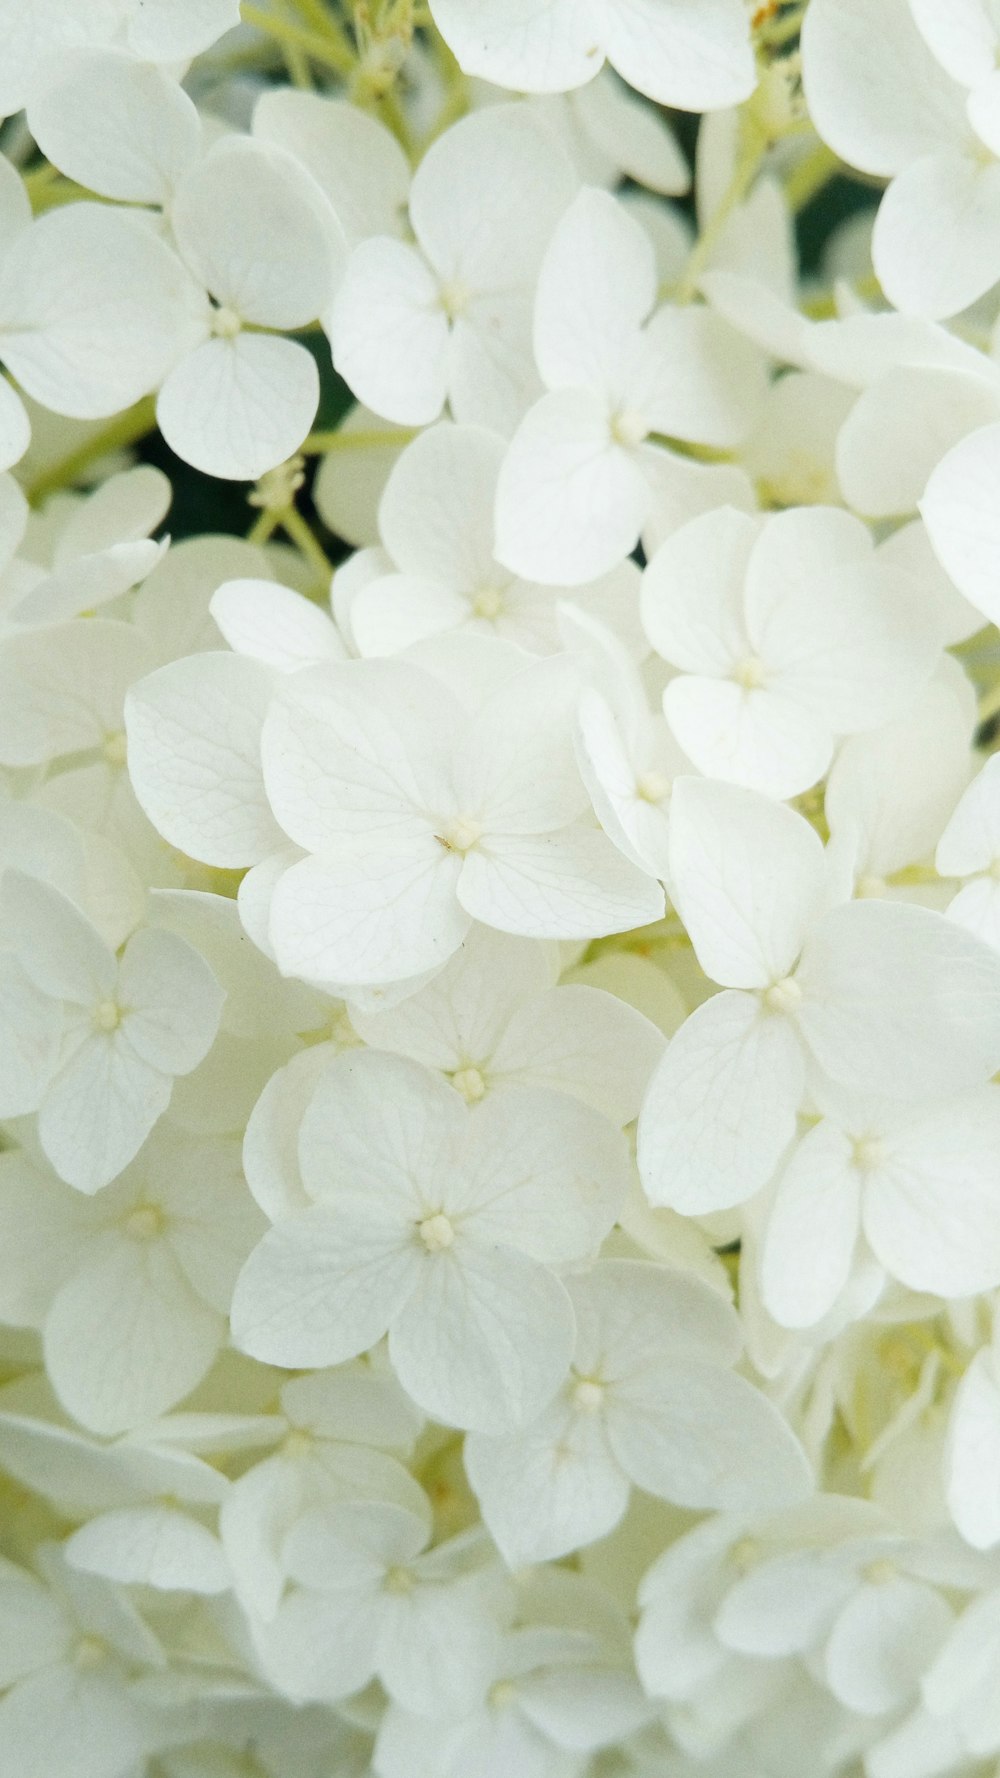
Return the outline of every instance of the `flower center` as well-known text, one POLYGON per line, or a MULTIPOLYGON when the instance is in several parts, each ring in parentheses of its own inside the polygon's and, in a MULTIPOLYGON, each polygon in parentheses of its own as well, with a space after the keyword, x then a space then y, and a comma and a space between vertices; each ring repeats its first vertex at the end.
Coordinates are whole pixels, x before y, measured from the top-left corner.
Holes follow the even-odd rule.
POLYGON ((477 843, 483 832, 481 824, 467 817, 459 817, 446 828, 444 832, 436 835, 440 844, 447 850, 463 854, 467 852, 477 843))
POLYGON ((765 992, 763 997, 765 1006, 771 1012, 788 1014, 794 1012, 801 1003, 803 996, 801 988, 794 978, 789 976, 774 983, 765 992))
POLYGON ((84 1634, 77 1641, 72 1652, 73 1665, 80 1671, 91 1671, 103 1664, 108 1654, 107 1646, 98 1636, 91 1634, 84 1634))
POLYGON ((487 1091, 485 1079, 481 1071, 472 1065, 460 1069, 452 1075, 452 1083, 470 1105, 482 1101, 487 1091))
POLYGON ((410 1570, 402 1566, 394 1566, 386 1571, 384 1579, 384 1587, 387 1592, 398 1596, 405 1595, 412 1591, 415 1583, 414 1578, 410 1570))
POLYGON ((611 430, 614 441, 626 449, 633 449, 642 444, 649 434, 650 429, 643 415, 636 410, 626 409, 619 412, 612 421, 611 430))
POLYGON ((107 734, 103 746, 103 757, 108 764, 115 768, 125 767, 127 755, 127 746, 125 732, 120 730, 107 734))
POLYGON ((511 1680, 502 1680, 495 1683, 491 1688, 488 1695, 488 1703, 494 1709, 499 1710, 509 1707, 516 1698, 516 1687, 511 1680))
POLYGON ((502 589, 486 587, 477 592, 472 602, 472 611, 474 616, 489 621, 493 621, 500 616, 504 608, 504 601, 502 589))
POLYGON ((455 1232, 453 1224, 443 1212, 437 1212, 427 1217, 418 1224, 418 1232, 428 1253, 436 1253, 448 1250, 455 1242, 455 1232))
POLYGON ((605 1387, 601 1382, 593 1378, 580 1378, 573 1389, 573 1403, 583 1413, 596 1413, 602 1408, 605 1395, 605 1387))
POLYGON ((886 1157, 885 1143, 879 1137, 864 1137, 855 1140, 852 1146, 852 1157, 853 1165, 862 1172, 870 1172, 882 1165, 886 1157))
POLYGON ((94 1007, 92 1015, 92 1024, 95 1029, 102 1032, 110 1033, 116 1030, 121 1022, 122 1010, 115 1001, 108 999, 100 1002, 94 1007))
POLYGON ((242 321, 240 316, 230 307, 223 305, 213 310, 211 317, 211 327, 213 335, 218 338, 231 339, 237 336, 242 329, 242 321))
POLYGON ((439 299, 440 305, 449 320, 454 321, 466 310, 471 300, 472 292, 468 287, 459 281, 443 283, 439 289, 439 299))
POLYGON ((135 1240, 146 1241, 156 1238, 162 1233, 164 1226, 164 1218, 161 1208, 154 1204, 142 1204, 134 1208, 125 1220, 123 1225, 125 1233, 135 1240))
POLYGON ((763 685, 765 676, 765 670, 763 662, 757 656, 748 656, 734 667, 732 676, 736 683, 746 690, 757 689, 763 685))
POLYGON ((665 775, 655 771, 640 774, 636 782, 636 794, 639 799, 651 804, 657 805, 663 802, 669 797, 672 787, 671 782, 665 775))

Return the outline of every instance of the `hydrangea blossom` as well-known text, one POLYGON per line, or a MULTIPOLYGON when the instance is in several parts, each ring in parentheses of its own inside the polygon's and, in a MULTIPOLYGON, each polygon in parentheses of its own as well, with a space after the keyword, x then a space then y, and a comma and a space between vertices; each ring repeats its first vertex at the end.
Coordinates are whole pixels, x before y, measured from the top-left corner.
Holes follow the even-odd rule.
POLYGON ((1000 703, 998 0, 319 0, 0 0, 0 1778, 534 1778, 835 1778, 986 1778, 1000 1756, 1000 816, 996 767, 1000 703))

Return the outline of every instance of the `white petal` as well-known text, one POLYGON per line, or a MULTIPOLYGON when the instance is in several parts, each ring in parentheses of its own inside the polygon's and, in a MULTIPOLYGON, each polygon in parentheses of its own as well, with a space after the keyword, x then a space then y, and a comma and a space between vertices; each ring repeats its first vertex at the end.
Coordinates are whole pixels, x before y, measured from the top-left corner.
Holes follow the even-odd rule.
POLYGON ((439 277, 475 295, 522 284, 530 288, 553 227, 577 187, 569 160, 542 118, 531 107, 503 105, 472 112, 437 138, 416 168, 410 195, 410 219, 416 238, 439 277), (489 227, 481 227, 481 217, 489 216, 489 227))
POLYGON ((887 1138, 885 1159, 874 1168, 867 1182, 863 1211, 864 1230, 877 1257, 886 1268, 910 1287, 950 1297, 971 1296, 1000 1282, 1000 1239, 997 1234, 996 1204, 1000 1181, 1000 1089, 989 1087, 925 1117, 913 1116, 907 1129, 887 1138))
POLYGON ((1000 1542, 1000 1489, 996 1483, 1000 1472, 1000 1392, 990 1352, 983 1350, 977 1353, 958 1386, 951 1414, 945 1460, 945 1478, 949 1508, 961 1536, 978 1549, 990 1549, 1000 1542))
POLYGON ((86 1250, 100 1213, 89 1202, 57 1181, 47 1169, 32 1166, 19 1151, 8 1151, 0 1164, 0 1219, 3 1229, 3 1241, 0 1245, 0 1301, 5 1320, 15 1324, 40 1326, 59 1286, 79 1268, 81 1250, 86 1250))
POLYGON ((560 1399, 524 1432, 503 1439, 474 1433, 467 1437, 464 1449, 465 1466, 485 1523, 508 1565, 515 1569, 534 1562, 552 1560, 593 1542, 610 1532, 623 1516, 630 1492, 630 1482, 611 1453, 600 1415, 576 1412, 560 1399))
POLYGON ((196 107, 175 80, 156 67, 140 63, 119 51, 78 51, 49 63, 41 87, 32 99, 29 127, 43 154, 68 177, 88 189, 111 198, 143 204, 162 204, 168 201, 180 177, 200 155, 201 128, 196 107))
POLYGON ((534 663, 512 677, 484 703, 463 736, 454 769, 454 792, 458 807, 492 833, 507 835, 546 833, 566 826, 585 811, 586 795, 577 769, 572 742, 572 719, 578 694, 576 677, 564 659, 552 658, 534 663))
POLYGON ((458 884, 458 898, 469 915, 503 931, 535 938, 589 938, 650 923, 663 915, 663 896, 659 884, 627 861, 600 830, 576 825, 554 834, 505 836, 492 835, 487 845, 466 854, 458 884))
POLYGON ((138 799, 152 822, 168 841, 191 856, 221 868, 252 865, 285 842, 267 803, 260 762, 260 736, 274 681, 273 673, 256 662, 223 653, 199 654, 173 662, 132 687, 126 705, 130 776, 138 799))
POLYGON ((328 659, 344 659, 344 650, 337 631, 329 616, 306 597, 274 582, 252 579, 237 579, 224 582, 213 594, 209 610, 231 649, 282 671, 291 671, 328 659))
POLYGON ((442 1254, 427 1257, 416 1290, 390 1330, 389 1349, 394 1368, 407 1393, 436 1420, 474 1430, 497 1432, 525 1424, 549 1401, 568 1370, 573 1344, 573 1313, 566 1291, 554 1274, 511 1249, 481 1245, 469 1236, 442 1254))
POLYGON ((817 834, 801 816, 755 792, 696 778, 678 778, 671 803, 670 841, 671 881, 674 901, 692 939, 699 962, 710 977, 728 987, 762 989, 788 975, 793 968, 810 925, 821 908, 825 885, 824 854, 817 834))
POLYGON ((811 115, 822 138, 850 164, 866 172, 889 177, 938 144, 950 143, 964 132, 962 96, 933 57, 914 25, 908 0, 816 0, 802 33, 806 93, 811 115))
POLYGON ((209 339, 184 358, 167 376, 157 400, 157 419, 164 438, 180 458, 205 474, 237 480, 254 480, 295 453, 309 431, 319 402, 319 380, 314 357, 295 341, 270 335, 241 333, 231 340, 209 339))
POLYGON ((8 382, 0 378, 0 469, 6 470, 19 461, 27 449, 31 439, 31 429, 30 422, 22 401, 8 382))
POLYGON ((108 1435, 142 1424, 170 1408, 191 1390, 208 1369, 223 1339, 224 1320, 194 1295, 164 1243, 117 1235, 109 1236, 58 1293, 45 1323, 45 1364, 60 1400, 70 1413, 91 1430, 108 1435))
POLYGON ((762 354, 720 316, 706 307, 678 308, 667 305, 657 311, 646 328, 629 367, 623 392, 625 407, 643 414, 651 430, 719 449, 729 449, 744 441, 758 418, 768 389, 762 354))
POLYGON ((437 419, 447 397, 449 323, 441 302, 436 278, 416 248, 380 236, 361 243, 351 255, 328 323, 336 368, 356 397, 375 413, 403 425, 424 425, 437 419))
POLYGON ((243 1268, 234 1293, 231 1314, 233 1340, 240 1349, 265 1362, 296 1369, 339 1363, 373 1347, 402 1309, 420 1278, 424 1256, 415 1230, 386 1215, 358 1211, 356 1196, 351 1209, 317 1206, 270 1229, 243 1268))
POLYGON ((693 1359, 679 1358, 669 1365, 652 1365, 617 1384, 608 1392, 607 1429, 611 1449, 636 1486, 683 1506, 738 1511, 775 1507, 805 1498, 812 1486, 812 1474, 803 1449, 779 1411, 756 1387, 728 1370, 693 1359))
POLYGON ((76 1568, 123 1583, 147 1585, 162 1591, 180 1591, 208 1595, 226 1592, 231 1584, 230 1571, 218 1539, 200 1522, 170 1507, 154 1505, 99 1514, 73 1534, 66 1546, 67 1561, 76 1568))
POLYGON ((863 901, 836 908, 809 934, 797 978, 804 994, 798 1024, 817 1061, 835 1080, 864 1092, 902 1099, 945 1094, 981 1084, 1000 1067, 1000 958, 980 941, 934 911, 900 903, 863 901))
POLYGON ((335 664, 295 676, 277 688, 264 728, 262 747, 264 774, 271 805, 285 832, 301 846, 327 854, 348 836, 393 841, 419 855, 424 842, 430 840, 444 860, 453 856, 434 837, 434 820, 454 807, 447 765, 458 711, 431 678, 405 662, 370 661, 335 664))
POLYGON ((732 0, 669 0, 666 6, 654 0, 626 0, 626 5, 606 8, 606 53, 625 81, 661 104, 694 111, 710 111, 737 104, 752 93, 756 77, 744 10, 732 0))
POLYGON ((281 972, 321 985, 376 986, 418 977, 447 961, 462 942, 471 920, 457 900, 456 891, 461 865, 431 834, 413 839, 361 835, 338 845, 336 857, 308 858, 288 869, 277 883, 271 902, 270 938, 281 972))
POLYGON ((63 1021, 62 1010, 57 1002, 40 993, 12 955, 0 953, 0 1116, 13 1117, 37 1110, 58 1060, 63 1021))
POLYGON ((666 685, 663 702, 664 712, 674 737, 692 763, 708 777, 721 779, 779 800, 805 792, 825 775, 833 752, 833 737, 821 714, 790 697, 763 687, 748 690, 735 682, 682 674, 666 685))
POLYGON ((382 124, 347 101, 281 86, 265 89, 253 110, 253 136, 287 151, 310 172, 331 203, 351 244, 369 235, 392 235, 400 232, 410 184, 410 165, 396 137, 382 124))
POLYGON ((932 475, 920 507, 935 554, 961 591, 990 622, 1000 615, 997 580, 1000 569, 1000 524, 992 494, 1000 468, 1000 425, 987 427, 970 435, 947 454, 932 475))
POLYGON ((1000 221, 1000 166, 985 164, 957 149, 925 156, 896 176, 880 206, 873 238, 873 258, 878 278, 888 298, 902 309, 935 319, 951 316, 974 302, 1000 278, 1000 250, 996 239, 1000 221))
POLYGON ((80 1674, 70 1661, 63 1661, 32 1676, 8 1692, 0 1703, 0 1771, 5 1778, 43 1778, 56 1771, 68 1778, 106 1778, 110 1772, 124 1774, 130 1764, 147 1756, 149 1733, 144 1713, 121 1684, 99 1673, 80 1674))
POLYGON ((129 625, 92 618, 85 623, 70 623, 6 638, 0 651, 0 760, 11 765, 39 764, 63 755, 100 748, 121 730, 123 701, 128 687, 148 666, 148 652, 141 634, 129 625))
POLYGON ((3 878, 2 903, 6 940, 40 993, 90 1009, 93 1004, 114 994, 116 974, 114 958, 91 923, 68 898, 52 887, 16 869, 9 869, 3 878))
POLYGON ((500 476, 497 495, 497 558, 516 573, 547 585, 580 585, 616 568, 634 549, 651 503, 650 489, 634 456, 614 441, 606 400, 585 390, 568 390, 545 396, 529 412, 512 440, 500 476))
POLYGON ((111 1036, 99 1031, 87 1036, 47 1089, 39 1117, 38 1134, 44 1153, 60 1176, 81 1191, 92 1193, 108 1183, 132 1160, 170 1099, 173 1082, 169 1076, 146 1062, 134 1050, 122 1028, 111 1036))
POLYGON ((75 203, 47 213, 13 241, 0 270, 0 340, 7 367, 30 396, 56 412, 80 418, 99 418, 127 407, 158 384, 192 336, 194 297, 187 272, 156 233, 127 211, 99 204, 75 203))
POLYGON ((891 370, 855 402, 838 435, 836 451, 837 473, 845 499, 854 511, 872 517, 890 517, 912 513, 919 506, 930 476, 949 450, 969 434, 997 419, 999 395, 991 383, 960 370, 917 365, 901 365, 891 370))
POLYGON ((688 672, 699 674, 727 674, 751 651, 743 613, 743 585, 752 549, 759 533, 759 521, 742 512, 725 506, 679 527, 656 552, 643 574, 641 605, 643 627, 652 646, 665 660, 688 672))
POLYGON ((472 1126, 462 1172, 443 1189, 443 1208, 461 1218, 477 1242, 517 1249, 535 1259, 555 1263, 584 1259, 595 1252, 616 1221, 628 1191, 630 1172, 626 1142, 606 1119, 564 1095, 528 1086, 489 1097, 472 1115, 472 1126))
POLYGON ((129 1041, 141 1058, 153 1066, 176 1076, 188 1073, 203 1059, 216 1035, 225 994, 209 966, 189 943, 169 932, 148 929, 135 934, 127 944, 120 965, 119 990, 126 1013, 124 1022, 129 1041))
POLYGON ((604 10, 592 0, 516 0, 515 7, 492 0, 433 0, 433 19, 464 71, 522 92, 559 92, 580 86, 595 76, 604 61, 600 27, 604 10))
POLYGON ((920 1680, 954 1622, 952 1612, 939 1593, 923 1583, 901 1577, 886 1584, 863 1586, 842 1612, 826 1650, 826 1674, 832 1690, 841 1703, 863 1715, 880 1716, 913 1700, 920 1680))
POLYGON ((983 764, 962 797, 940 839, 936 856, 936 867, 943 877, 960 877, 990 870, 995 859, 1000 853, 1000 758, 991 755, 983 764))
POLYGON ((613 390, 620 377, 623 360, 656 298, 657 279, 652 246, 642 226, 609 193, 585 187, 573 201, 552 237, 539 277, 535 302, 534 347, 539 370, 549 389, 589 388, 613 390))
POLYGON ((580 984, 570 984, 541 993, 513 1015, 490 1059, 489 1075, 511 1081, 523 1080, 571 1094, 596 1108, 619 1125, 627 1124, 637 1115, 641 1097, 664 1048, 661 1034, 653 1023, 613 993, 580 984))
POLYGON ((988 0, 956 0, 944 11, 935 5, 935 0, 910 0, 910 9, 918 28, 935 57, 956 82, 972 87, 995 70, 997 26, 990 16, 988 0))
POLYGON ((180 248, 196 277, 222 306, 232 309, 243 321, 279 329, 299 328, 318 318, 327 308, 347 255, 340 225, 319 198, 313 183, 288 154, 244 136, 223 136, 184 181, 172 208, 172 223, 180 248))
POLYGON ((128 27, 130 45, 136 54, 154 61, 174 62, 188 59, 208 49, 227 31, 235 27, 239 21, 237 0, 143 0, 142 5, 131 10, 128 27))
POLYGON ((860 1182, 848 1136, 825 1121, 805 1135, 783 1171, 767 1219, 760 1257, 761 1293, 768 1312, 784 1327, 810 1327, 821 1321, 835 1303, 849 1276, 859 1230, 860 1182))
POLYGON ((303 1183, 311 1196, 336 1208, 340 1192, 368 1192, 383 1210, 394 1209, 402 1225, 419 1221, 422 1205, 444 1190, 444 1182, 455 1169, 454 1150, 467 1132, 468 1114, 458 1093, 435 1074, 404 1057, 354 1050, 336 1059, 319 1078, 302 1116, 297 1150, 303 1183))
POLYGON ((801 1048, 789 1020, 763 1011, 754 997, 728 991, 712 998, 687 1019, 670 1043, 648 1089, 639 1120, 639 1168, 646 1194, 653 1205, 667 1205, 688 1216, 741 1204, 769 1180, 795 1130, 795 1115, 804 1090, 805 1068, 801 1048))

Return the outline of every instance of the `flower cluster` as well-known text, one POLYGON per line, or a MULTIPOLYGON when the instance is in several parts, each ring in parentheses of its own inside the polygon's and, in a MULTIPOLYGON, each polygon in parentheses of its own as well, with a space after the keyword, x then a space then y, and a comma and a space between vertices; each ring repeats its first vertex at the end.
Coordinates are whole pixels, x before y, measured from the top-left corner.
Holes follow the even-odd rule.
POLYGON ((1000 1767, 1000 711, 1000 3, 971 0, 0 0, 0 1609, 0 1778, 990 1778, 1000 1767), (855 208, 804 264, 797 222, 837 189, 855 208))

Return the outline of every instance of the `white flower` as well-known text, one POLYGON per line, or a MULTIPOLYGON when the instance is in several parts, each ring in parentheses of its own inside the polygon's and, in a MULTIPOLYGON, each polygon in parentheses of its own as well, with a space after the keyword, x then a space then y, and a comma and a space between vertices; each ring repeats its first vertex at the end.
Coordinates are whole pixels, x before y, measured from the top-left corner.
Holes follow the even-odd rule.
POLYGON ((201 156, 202 129, 196 106, 169 73, 120 50, 75 50, 46 62, 29 107, 29 127, 43 154, 66 175, 90 190, 115 200, 168 206, 180 181, 201 156))
POLYGON ((790 1326, 812 1326, 831 1309, 847 1281, 861 1230, 884 1270, 916 1291, 929 1291, 946 1298, 971 1296, 1000 1284, 1000 1239, 997 1235, 996 1203, 1000 1185, 1000 1089, 987 1085, 975 1093, 918 1110, 823 1092, 817 1095, 826 1114, 801 1137, 781 1171, 763 1235, 760 1257, 762 1301, 780 1323, 790 1326))
POLYGON ((569 1379, 541 1417, 515 1436, 470 1435, 466 1442, 466 1467, 489 1529, 511 1567, 557 1557, 607 1534, 623 1517, 633 1485, 687 1507, 743 1508, 798 1499, 810 1490, 811 1473, 797 1440, 767 1399, 728 1368, 739 1354, 740 1334, 735 1314, 717 1293, 702 1282, 645 1262, 608 1260, 587 1274, 566 1279, 577 1320, 577 1343, 569 1379))
POLYGON ((426 1498, 399 1458, 410 1455, 421 1418, 392 1376, 360 1363, 315 1372, 284 1382, 279 1393, 280 1412, 248 1430, 253 1443, 274 1442, 274 1451, 249 1467, 232 1484, 221 1507, 219 1529, 239 1600, 259 1625, 271 1621, 279 1607, 288 1575, 285 1553, 288 1534, 303 1514, 343 1500, 391 1502, 411 1515, 426 1514, 426 1498))
POLYGON ((146 929, 129 938, 119 960, 84 916, 59 892, 17 871, 7 871, 2 890, 5 939, 37 998, 57 1009, 56 1042, 40 1085, 38 1135, 43 1151, 62 1179, 89 1194, 102 1188, 131 1161, 170 1100, 175 1077, 191 1072, 208 1052, 217 1030, 224 995, 207 964, 191 946, 169 933, 146 929))
POLYGON ((279 334, 309 324, 327 309, 343 266, 346 248, 340 225, 315 183, 289 155, 260 141, 226 136, 180 181, 169 216, 178 252, 198 285, 189 330, 191 349, 170 369, 157 398, 157 419, 165 440, 184 460, 212 475, 250 481, 291 456, 309 431, 320 396, 316 362, 304 346, 279 334))
POLYGON ((761 1661, 811 1653, 839 1703, 864 1716, 879 1717, 915 1701, 920 1678, 950 1630, 954 1616, 941 1591, 921 1575, 921 1553, 863 1500, 821 1496, 783 1515, 748 1522, 725 1518, 709 1521, 673 1544, 643 1578, 640 1588, 642 1616, 636 1642, 637 1663, 645 1685, 654 1695, 682 1698, 694 1680, 712 1677, 725 1685, 727 1652, 761 1661))
MULTIPOLYGON (((494 510, 497 482, 504 456, 504 440, 482 427, 442 425, 423 433, 404 450, 389 476, 379 509, 381 543, 390 560, 390 573, 374 575, 358 592, 350 604, 350 631, 362 657, 394 654, 427 637, 461 627, 499 636, 533 653, 551 653, 557 649, 556 603, 565 589, 531 584, 500 565, 494 554, 494 510)), ((574 590, 573 598, 630 638, 636 629, 638 570, 629 562, 593 584, 574 590)))
POLYGON ((949 1420, 945 1457, 945 1481, 949 1510, 962 1537, 978 1549, 993 1549, 1000 1541, 1000 1490, 997 1485, 1000 1444, 1000 1379, 997 1368, 996 1322, 993 1340, 975 1354, 955 1393, 949 1420))
POLYGON ((932 671, 938 656, 937 632, 875 555, 869 534, 860 521, 829 507, 797 510, 760 521, 726 508, 682 526, 658 551, 643 576, 642 613, 646 633, 659 654, 680 671, 664 690, 663 711, 678 743, 700 771, 783 799, 807 790, 829 770, 836 737, 875 727, 904 711, 932 671))
POLYGON ((167 540, 155 543, 148 534, 159 527, 168 510, 173 493, 166 475, 149 465, 139 465, 111 476, 71 513, 55 544, 49 573, 41 572, 28 593, 13 605, 10 615, 18 623, 58 623, 111 602, 146 578, 166 554, 167 540))
POLYGON ((361 1052, 336 1059, 320 1080, 303 1118, 298 1140, 299 1161, 310 1207, 275 1224, 248 1261, 237 1286, 232 1313, 234 1340, 255 1357, 289 1366, 333 1364, 370 1349, 388 1331, 392 1367, 414 1402, 444 1422, 492 1430, 524 1422, 552 1395, 568 1369, 574 1337, 570 1299, 552 1267, 590 1255, 611 1226, 627 1187, 626 1155, 620 1137, 607 1122, 567 1097, 524 1088, 494 1096, 474 1112, 439 1078, 401 1058, 361 1052))
POLYGON ((233 1280, 262 1223, 239 1172, 238 1152, 231 1141, 195 1141, 162 1126, 124 1175, 91 1199, 75 1192, 16 1152, 5 1156, 0 1172, 0 1224, 3 1232, 0 1283, 5 1320, 42 1329, 47 1373, 64 1408, 91 1431, 110 1435, 144 1424, 188 1394, 206 1373, 226 1337, 226 1317, 233 1280))
POLYGON ((428 1507, 419 1513, 377 1498, 315 1507, 297 1520, 284 1541, 284 1559, 292 1585, 267 1625, 250 1624, 257 1659, 271 1684, 294 1700, 336 1701, 362 1689, 377 1676, 392 1699, 426 1717, 469 1708, 491 1673, 499 1636, 473 1565, 489 1550, 480 1532, 426 1549, 431 1529, 428 1507))
POLYGON ((641 224, 609 193, 585 187, 557 227, 541 269, 535 301, 533 350, 547 392, 529 411, 514 435, 501 472, 497 497, 497 557, 513 571, 546 584, 579 584, 614 569, 629 555, 652 511, 661 447, 647 442, 651 434, 668 435, 722 448, 735 446, 750 428, 765 387, 760 356, 705 308, 655 307, 658 283, 652 244, 641 224))
POLYGON ((155 1716, 129 1681, 132 1676, 154 1672, 165 1663, 164 1649, 123 1590, 103 1580, 73 1572, 57 1544, 45 1543, 35 1556, 40 1576, 3 1558, 0 1568, 0 1621, 4 1622, 3 1659, 0 1665, 0 1748, 8 1771, 22 1778, 36 1778, 57 1771, 69 1778, 122 1778, 145 1758, 156 1739, 155 1716))
POLYGON ((971 304, 1000 280, 1000 138, 996 76, 1000 21, 984 0, 951 0, 944 9, 926 0, 815 0, 803 25, 802 48, 806 92, 812 117, 823 139, 853 167, 891 180, 874 228, 873 255, 876 272, 889 300, 902 310, 935 317, 951 316, 971 304))
POLYGON ((1000 1062, 1000 967, 987 947, 935 912, 898 902, 867 900, 834 906, 821 842, 802 816, 757 794, 708 780, 682 779, 674 786, 670 833, 671 891, 705 973, 727 988, 693 1012, 671 1042, 646 1095, 639 1126, 639 1166, 650 1201, 696 1214, 741 1203, 770 1179, 794 1133, 810 1063, 839 1086, 904 1102, 961 1091, 985 1083, 1000 1062))
POLYGON ((328 323, 336 367, 358 399, 389 420, 415 426, 436 420, 447 401, 456 420, 487 425, 507 434, 536 390, 530 345, 530 305, 539 264, 553 228, 577 186, 570 162, 553 135, 528 107, 502 106, 474 114, 446 131, 427 152, 414 176, 408 205, 415 246, 381 235, 355 247, 328 323))
POLYGON ((465 71, 519 91, 552 92, 580 87, 596 77, 606 57, 630 85, 665 105, 701 111, 735 105, 752 94, 755 78, 745 8, 733 0, 628 0, 624 7, 613 0, 519 0, 514 10, 502 0, 433 0, 433 19, 465 71))
POLYGON ((659 1032, 643 1015, 614 995, 586 985, 555 985, 551 947, 473 927, 456 956, 430 983, 393 1008, 379 1012, 352 1011, 351 1022, 364 1042, 442 1071, 471 1105, 500 1088, 523 1083, 569 1093, 623 1126, 637 1115, 643 1091, 664 1047, 659 1032))

